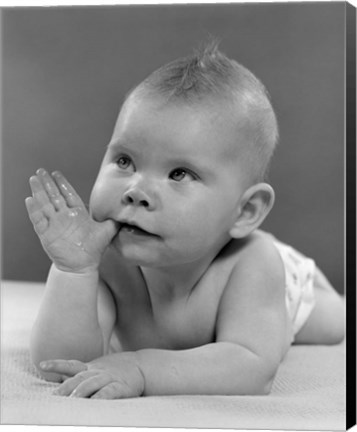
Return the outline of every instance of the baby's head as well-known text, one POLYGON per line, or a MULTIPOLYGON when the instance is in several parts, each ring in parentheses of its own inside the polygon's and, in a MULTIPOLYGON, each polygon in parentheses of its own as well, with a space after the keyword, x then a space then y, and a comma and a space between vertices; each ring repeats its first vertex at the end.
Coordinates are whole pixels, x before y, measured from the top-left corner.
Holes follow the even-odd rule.
POLYGON ((197 112, 202 110, 215 111, 221 116, 228 116, 237 135, 236 142, 240 159, 244 155, 249 173, 247 172, 252 182, 257 182, 265 179, 274 150, 278 140, 278 127, 274 111, 270 102, 268 94, 263 84, 247 69, 218 50, 217 42, 210 42, 193 53, 191 56, 177 59, 159 68, 127 95, 126 102, 132 98, 140 98, 159 99, 162 104, 189 107, 197 112))
POLYGON ((129 93, 121 110, 92 192, 90 205, 93 217, 97 220, 113 219, 122 227, 114 243, 123 256, 143 265, 170 265, 212 258, 232 238, 243 238, 259 226, 273 205, 274 193, 271 187, 263 181, 278 136, 276 119, 263 85, 246 69, 219 52, 214 44, 191 56, 177 60, 157 70, 129 93))

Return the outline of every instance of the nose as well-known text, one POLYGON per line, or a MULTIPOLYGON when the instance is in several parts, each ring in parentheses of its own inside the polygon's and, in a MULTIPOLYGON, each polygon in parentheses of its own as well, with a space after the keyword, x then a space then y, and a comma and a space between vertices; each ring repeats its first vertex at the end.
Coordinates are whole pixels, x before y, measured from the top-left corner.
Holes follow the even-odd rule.
POLYGON ((155 201, 154 197, 145 190, 139 184, 135 184, 128 188, 123 194, 122 199, 123 204, 128 205, 145 208, 148 210, 153 210, 155 206, 154 200, 155 201))

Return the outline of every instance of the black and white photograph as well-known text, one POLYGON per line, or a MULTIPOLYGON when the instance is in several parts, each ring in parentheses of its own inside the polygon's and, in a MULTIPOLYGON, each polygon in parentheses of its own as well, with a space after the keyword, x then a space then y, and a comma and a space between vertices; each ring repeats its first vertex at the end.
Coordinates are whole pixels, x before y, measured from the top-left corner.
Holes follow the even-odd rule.
POLYGON ((346 109, 348 42, 346 27, 356 9, 346 2, 278 2, 85 5, 2 7, 2 84, 2 255, 1 310, 1 425, 93 426, 257 430, 346 430, 346 311, 355 313, 355 269, 347 291, 346 261, 355 257, 355 244, 346 249, 346 211, 355 218, 355 210, 346 203, 346 167, 355 153, 347 150, 346 109))

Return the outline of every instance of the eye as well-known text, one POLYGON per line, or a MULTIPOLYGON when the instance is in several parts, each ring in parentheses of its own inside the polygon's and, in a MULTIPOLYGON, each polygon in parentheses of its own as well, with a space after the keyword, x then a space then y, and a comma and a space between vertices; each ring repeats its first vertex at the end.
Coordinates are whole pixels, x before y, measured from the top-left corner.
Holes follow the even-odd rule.
POLYGON ((127 156, 124 155, 124 156, 119 157, 116 162, 119 168, 124 170, 129 168, 132 164, 132 163, 131 159, 127 156))
POLYGON ((170 173, 170 178, 175 181, 178 182, 193 180, 195 179, 194 175, 185 169, 183 168, 177 168, 170 173))

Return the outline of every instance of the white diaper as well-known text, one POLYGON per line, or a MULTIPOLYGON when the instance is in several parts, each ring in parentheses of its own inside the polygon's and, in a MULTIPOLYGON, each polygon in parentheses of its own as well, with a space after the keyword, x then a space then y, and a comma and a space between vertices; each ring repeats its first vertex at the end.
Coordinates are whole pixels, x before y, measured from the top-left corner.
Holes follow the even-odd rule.
POLYGON ((315 270, 315 263, 312 259, 308 258, 290 246, 282 243, 274 238, 274 244, 279 252, 285 267, 286 289, 286 302, 288 313, 291 319, 293 332, 294 337, 306 322, 315 305, 314 287, 313 286, 315 270))

